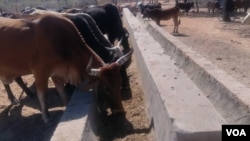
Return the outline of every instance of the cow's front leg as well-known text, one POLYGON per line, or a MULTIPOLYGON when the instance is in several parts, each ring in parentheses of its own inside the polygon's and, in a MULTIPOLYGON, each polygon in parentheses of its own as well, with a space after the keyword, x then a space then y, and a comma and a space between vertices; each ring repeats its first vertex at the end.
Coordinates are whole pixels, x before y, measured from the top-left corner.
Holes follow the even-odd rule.
POLYGON ((48 81, 48 77, 44 77, 40 75, 38 78, 35 74, 36 83, 37 93, 37 95, 40 103, 42 115, 42 118, 45 124, 49 122, 49 114, 47 105, 46 101, 47 93, 48 81))
POLYGON ((56 77, 52 77, 52 79, 55 85, 57 91, 61 97, 65 105, 67 105, 67 104, 69 100, 69 99, 65 91, 64 90, 64 81, 61 79, 56 77))

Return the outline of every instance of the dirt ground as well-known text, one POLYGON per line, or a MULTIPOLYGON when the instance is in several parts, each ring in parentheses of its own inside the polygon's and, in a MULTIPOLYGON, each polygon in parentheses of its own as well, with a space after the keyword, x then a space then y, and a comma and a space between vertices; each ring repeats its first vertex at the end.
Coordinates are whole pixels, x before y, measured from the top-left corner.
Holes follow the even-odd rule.
MULTIPOLYGON (((199 14, 192 12, 187 15, 180 15, 181 23, 179 27, 179 31, 180 35, 175 36, 189 47, 196 51, 209 60, 215 65, 226 72, 233 77, 238 81, 244 84, 249 87, 250 85, 250 39, 250 25, 242 25, 241 22, 244 16, 239 16, 239 18, 234 21, 230 22, 226 22, 220 21, 217 17, 207 16, 207 9, 201 8, 199 14)), ((172 19, 168 21, 162 21, 160 26, 167 31, 171 33, 173 29, 173 24, 172 19)))
MULTIPOLYGON (((250 48, 249 44, 250 32, 250 25, 242 25, 239 21, 227 23, 220 21, 215 17, 209 17, 202 10, 200 14, 195 13, 191 13, 188 15, 182 15, 179 29, 180 35, 176 37, 188 46, 199 53, 240 82, 248 86, 250 85, 250 73, 249 69, 250 65, 250 48)), ((40 108, 39 103, 36 97, 32 98, 28 98, 18 86, 14 82, 10 85, 17 98, 19 98, 21 103, 15 106, 11 105, 7 98, 6 92, 1 83, 0 86, 0 141, 14 141, 18 140, 29 141, 48 141, 50 138, 65 108, 63 105, 61 100, 55 90, 52 82, 50 80, 48 99, 50 114, 53 119, 52 123, 49 127, 44 125, 41 119, 40 108)), ((123 101, 124 106, 127 113, 126 118, 121 120, 113 119, 112 117, 103 120, 105 123, 103 127, 106 131, 99 134, 99 139, 102 141, 109 141, 113 140, 118 141, 152 141, 153 137, 150 133, 150 124, 146 116, 142 89, 140 87, 140 80, 138 77, 134 56, 132 62, 128 69, 128 73, 130 81, 131 91, 124 91, 125 94, 131 94, 131 97, 124 98, 123 101)), ((165 29, 169 32, 172 32, 173 28, 172 20, 167 21, 161 21, 161 27, 165 29)), ((24 80, 29 87, 34 81, 32 76, 24 76, 24 80)))

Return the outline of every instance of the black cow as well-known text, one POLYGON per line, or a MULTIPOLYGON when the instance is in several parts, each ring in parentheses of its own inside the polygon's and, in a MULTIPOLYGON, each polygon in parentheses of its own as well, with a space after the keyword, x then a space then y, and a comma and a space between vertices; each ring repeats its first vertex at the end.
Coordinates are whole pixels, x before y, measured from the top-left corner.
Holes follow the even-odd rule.
POLYGON ((187 14, 188 14, 190 9, 193 8, 194 8, 194 2, 187 2, 181 3, 177 1, 176 0, 176 5, 175 6, 180 8, 182 10, 187 14))
POLYGON ((32 11, 23 11, 24 15, 15 15, 12 17, 17 17, 18 19, 18 16, 25 17, 25 15, 34 15, 49 14, 53 14, 63 16, 71 20, 75 25, 76 26, 88 45, 106 62, 111 62, 115 60, 114 57, 120 57, 123 55, 121 51, 117 51, 119 50, 119 47, 113 47, 113 46, 104 36, 100 30, 97 26, 95 22, 91 16, 85 13, 77 13, 73 14, 69 13, 60 13, 52 11, 47 11, 39 10, 34 8, 32 11))
POLYGON ((153 9, 157 9, 155 8, 162 9, 162 7, 161 3, 147 3, 149 4, 138 3, 137 6, 140 10, 141 14, 144 14, 144 11, 147 9, 151 9, 149 10, 153 9))
MULTIPOLYGON (((95 23, 95 21, 89 15, 82 13, 77 13, 79 14, 69 15, 63 15, 66 17, 70 19, 76 26, 79 31, 82 35, 86 42, 105 62, 112 62, 116 60, 117 58, 115 57, 120 57, 122 54, 111 52, 111 55, 109 49, 104 47, 111 47, 112 45, 111 43, 107 41, 95 23)), ((120 72, 121 70, 122 82, 122 88, 126 89, 127 88, 129 87, 129 82, 125 66, 122 66, 120 72)))
POLYGON ((130 49, 128 41, 129 34, 127 30, 123 27, 122 20, 119 13, 118 9, 115 5, 108 3, 108 4, 96 6, 97 7, 87 8, 85 12, 91 16, 95 21, 98 26, 102 32, 103 34, 107 34, 109 40, 113 45, 116 39, 120 40, 122 39, 121 45, 123 46, 124 50, 124 52, 126 52, 130 49))
MULTIPOLYGON (((66 17, 72 21, 79 31, 88 45, 102 58, 105 63, 108 63, 116 61, 122 54, 123 56, 122 52, 112 51, 110 53, 110 48, 112 45, 103 35, 92 18, 92 17, 85 13, 79 13, 75 14, 63 14, 64 17, 66 17)), ((123 64, 123 67, 122 65, 120 71, 122 78, 122 88, 126 88, 129 87, 129 82, 127 74, 126 69, 123 64)), ((107 96, 108 95, 98 95, 99 104, 103 104, 103 100, 110 100, 107 96), (105 98, 102 97, 106 96, 105 98)), ((101 109, 101 111, 105 111, 105 106, 104 108, 103 105, 98 107, 101 109)), ((71 86, 67 85, 67 89, 71 88, 71 86)))
POLYGON ((67 8, 69 9, 65 9, 60 12, 67 13, 82 13, 83 11, 83 9, 75 8, 67 8))
POLYGON ((84 13, 78 13, 74 14, 61 14, 65 17, 66 17, 72 21, 77 28, 88 45, 103 59, 106 63, 115 61, 117 58, 115 57, 121 57, 122 53, 123 52, 119 52, 118 55, 114 52, 110 52, 111 48, 113 45, 106 39, 97 26, 92 18, 88 14, 84 13))

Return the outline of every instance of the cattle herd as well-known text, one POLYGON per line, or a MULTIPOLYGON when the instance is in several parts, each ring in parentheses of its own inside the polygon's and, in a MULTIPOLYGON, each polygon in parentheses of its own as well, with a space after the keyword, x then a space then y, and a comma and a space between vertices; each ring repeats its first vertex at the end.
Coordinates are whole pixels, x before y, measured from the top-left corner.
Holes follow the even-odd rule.
MULTIPOLYGON (((19 102, 14 96, 9 85, 14 80, 17 82, 28 96, 35 96, 25 85, 21 77, 28 74, 34 74, 37 95, 41 107, 42 117, 45 123, 49 122, 48 111, 46 100, 46 92, 49 78, 51 77, 57 90, 66 105, 69 98, 65 90, 79 86, 84 87, 92 84, 95 89, 99 100, 101 96, 102 89, 108 89, 109 96, 100 101, 107 102, 113 114, 124 114, 125 112, 121 100, 121 90, 129 88, 129 83, 127 75, 125 63, 129 62, 133 51, 129 44, 128 38, 129 34, 122 22, 120 7, 110 3, 100 5, 91 5, 82 9, 74 8, 61 8, 54 11, 41 7, 32 8, 28 7, 17 13, 6 13, 1 10, 0 25, 0 53, 0 76, 8 95, 9 100, 13 103, 19 102), (115 41, 119 44, 115 47, 115 41), (105 38, 104 34, 108 35, 105 38)), ((135 5, 144 18, 150 18, 160 25, 160 20, 166 20, 173 19, 174 25, 173 33, 178 33, 178 27, 180 24, 180 12, 184 11, 187 15, 194 6, 194 2, 177 2, 172 8, 162 8, 162 4, 157 1, 146 4, 139 2, 135 5)), ((221 8, 219 1, 211 1, 207 3, 208 12, 221 8)), ((235 8, 242 8, 246 11, 248 7, 244 4, 236 3, 235 8)), ((102 107, 100 103, 98 108, 104 113, 106 107, 102 107)))
MULTIPOLYGON (((127 76, 125 63, 129 62, 132 54, 133 50, 129 45, 128 40, 129 33, 123 26, 121 18, 118 9, 114 4, 108 4, 91 7, 85 11, 71 12, 63 12, 48 10, 44 8, 27 8, 18 13, 2 13, 2 17, 0 17, 0 34, 1 38, 0 43, 0 50, 1 54, 0 59, 0 76, 8 94, 8 98, 13 102, 18 102, 12 93, 9 85, 14 79, 30 97, 34 95, 26 86, 22 80, 23 75, 34 74, 37 96, 41 105, 42 118, 45 124, 49 122, 48 110, 46 102, 46 94, 48 83, 48 79, 52 77, 56 89, 66 105, 69 99, 65 89, 79 86, 84 87, 91 85, 95 89, 99 89, 96 95, 100 98, 100 93, 103 88, 108 89, 110 97, 106 99, 110 108, 113 114, 120 114, 124 115, 125 112, 121 100, 121 88, 126 89, 129 85, 127 76), (114 46, 115 40, 119 41, 118 45, 114 46), (108 39, 103 35, 107 33, 108 39)), ((104 113, 105 107, 99 107, 104 113)))

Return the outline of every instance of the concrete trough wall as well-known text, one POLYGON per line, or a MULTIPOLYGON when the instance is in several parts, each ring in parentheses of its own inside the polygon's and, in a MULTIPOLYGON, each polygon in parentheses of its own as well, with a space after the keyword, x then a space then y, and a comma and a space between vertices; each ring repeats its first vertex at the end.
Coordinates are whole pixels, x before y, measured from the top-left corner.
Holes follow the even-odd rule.
POLYGON ((75 90, 75 91, 72 96, 70 102, 69 102, 65 111, 62 116, 60 121, 57 127, 52 136, 51 141, 97 141, 97 138, 94 132, 96 128, 96 125, 91 121, 95 120, 95 115, 94 111, 95 103, 93 97, 93 93, 90 92, 82 93, 78 90, 75 90))
POLYGON ((153 121, 154 125, 155 135, 158 141, 212 141, 221 141, 221 124, 250 124, 249 108, 250 104, 250 89, 238 82, 230 76, 215 66, 209 61, 204 58, 181 42, 176 38, 159 27, 153 22, 145 23, 140 17, 135 17, 126 9, 124 9, 124 18, 125 24, 131 34, 131 43, 134 48, 138 66, 142 81, 142 85, 147 101, 147 106, 149 118, 153 121))
POLYGON ((147 30, 149 31, 156 41, 158 41, 165 50, 168 55, 175 59, 179 67, 183 69, 195 83, 204 93, 207 96, 227 122, 233 124, 250 124, 250 114, 249 116, 250 108, 250 89, 245 86, 237 81, 229 75, 223 71, 219 69, 214 65, 196 52, 192 51, 189 47, 180 42, 174 37, 172 35, 168 34, 161 29, 153 23, 152 23, 147 26, 147 30))

